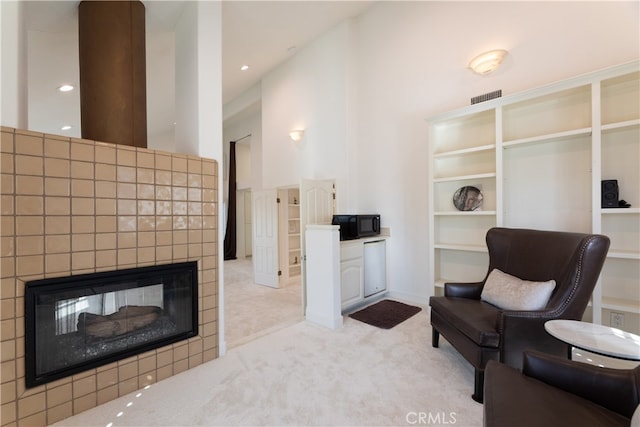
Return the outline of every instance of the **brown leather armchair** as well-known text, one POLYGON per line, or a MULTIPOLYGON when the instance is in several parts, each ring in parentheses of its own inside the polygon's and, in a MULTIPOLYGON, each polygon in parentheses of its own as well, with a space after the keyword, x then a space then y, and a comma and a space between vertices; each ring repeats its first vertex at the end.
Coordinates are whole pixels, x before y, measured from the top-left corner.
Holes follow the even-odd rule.
POLYGON ((640 365, 633 369, 615 369, 599 367, 537 352, 528 352, 524 354, 522 373, 506 365, 491 360, 486 367, 486 379, 484 389, 484 427, 536 426, 557 427, 574 426, 629 426, 634 412, 640 403, 640 365))
POLYGON ((489 360, 496 360, 521 370, 523 350, 532 349, 567 357, 568 349, 567 345, 549 335, 543 328, 546 320, 559 319, 581 320, 603 265, 610 243, 608 237, 601 235, 523 229, 493 228, 486 233, 486 240, 489 256, 489 268, 484 280, 476 283, 445 283, 444 296, 430 297, 432 336, 432 347, 438 347, 440 333, 474 367, 475 373, 473 399, 482 403, 483 395, 484 369, 489 360), (556 285, 545 309, 534 311, 503 310, 482 300, 481 295, 486 279, 494 268, 527 281, 539 281, 556 280, 556 285))

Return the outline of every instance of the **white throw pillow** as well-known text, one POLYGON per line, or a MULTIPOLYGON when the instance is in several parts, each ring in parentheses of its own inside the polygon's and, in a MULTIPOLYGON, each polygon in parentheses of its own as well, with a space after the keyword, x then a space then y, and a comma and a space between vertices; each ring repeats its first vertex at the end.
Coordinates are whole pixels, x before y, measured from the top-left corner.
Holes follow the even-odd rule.
POLYGON ((493 269, 489 275, 486 281, 481 295, 481 299, 502 309, 511 310, 540 310, 545 308, 556 285, 555 279, 544 282, 534 282, 521 279, 503 272, 498 269, 493 269))

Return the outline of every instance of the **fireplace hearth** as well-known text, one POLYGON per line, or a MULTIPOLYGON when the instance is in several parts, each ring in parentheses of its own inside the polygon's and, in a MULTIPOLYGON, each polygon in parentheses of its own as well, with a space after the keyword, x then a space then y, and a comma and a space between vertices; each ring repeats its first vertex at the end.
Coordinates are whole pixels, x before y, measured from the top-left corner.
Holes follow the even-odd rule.
POLYGON ((178 263, 31 281, 26 284, 25 305, 26 387, 32 387, 189 338, 198 335, 198 277, 197 262, 178 263))

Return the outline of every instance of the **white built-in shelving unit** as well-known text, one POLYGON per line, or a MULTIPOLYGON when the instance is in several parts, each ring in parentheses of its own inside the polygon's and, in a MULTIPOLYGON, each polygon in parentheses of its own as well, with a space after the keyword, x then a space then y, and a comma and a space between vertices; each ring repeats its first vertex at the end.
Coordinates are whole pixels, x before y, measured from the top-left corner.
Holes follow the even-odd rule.
POLYGON ((284 284, 300 279, 301 269, 301 246, 300 213, 300 196, 299 188, 295 188, 278 189, 279 209, 280 210, 279 217, 279 252, 281 279, 280 282, 284 284))
POLYGON ((429 119, 430 169, 430 241, 429 260, 434 294, 439 294, 446 281, 481 281, 487 272, 488 256, 484 239, 488 229, 495 226, 601 233, 610 236, 611 246, 599 283, 594 291, 588 317, 596 323, 610 324, 611 312, 623 314, 623 330, 640 333, 640 63, 636 61, 524 92, 492 100, 440 115, 429 119), (483 193, 482 210, 460 211, 455 208, 452 198, 457 189, 468 185, 478 187, 483 193), (620 198, 631 204, 631 208, 601 208, 601 180, 618 179, 620 198))

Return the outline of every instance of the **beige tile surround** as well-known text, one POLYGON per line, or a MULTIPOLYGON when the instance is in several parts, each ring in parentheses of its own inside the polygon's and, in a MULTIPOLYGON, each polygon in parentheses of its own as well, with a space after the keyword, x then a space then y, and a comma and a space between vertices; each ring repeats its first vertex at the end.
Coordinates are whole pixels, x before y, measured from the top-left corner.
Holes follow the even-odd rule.
POLYGON ((217 180, 218 167, 214 160, 190 156, 39 133, 2 127, 1 151, 0 300, 0 388, 1 409, 0 426, 47 425, 101 404, 218 357, 217 180), (30 280, 198 259, 199 279, 199 336, 30 389, 25 389, 24 326, 24 286, 30 280))

